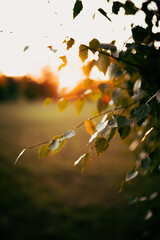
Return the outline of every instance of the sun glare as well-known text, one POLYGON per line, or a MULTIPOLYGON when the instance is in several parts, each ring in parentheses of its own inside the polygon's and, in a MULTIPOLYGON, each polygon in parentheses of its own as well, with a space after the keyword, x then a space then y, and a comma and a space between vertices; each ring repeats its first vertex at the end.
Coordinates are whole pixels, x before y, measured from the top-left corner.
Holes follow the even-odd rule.
MULTIPOLYGON (((132 19, 128 16, 124 16, 124 11, 120 11, 120 17, 117 17, 110 12, 107 13, 112 20, 112 23, 107 20, 96 10, 100 7, 106 9, 107 2, 106 0, 93 0, 91 5, 90 1, 84 0, 84 8, 81 14, 73 21, 73 8, 75 0, 66 1, 60 0, 52 0, 48 1, 42 0, 0 0, 1 3, 0 14, 0 71, 9 76, 21 76, 29 74, 33 76, 38 76, 41 72, 42 68, 49 65, 53 70, 53 72, 59 76, 60 84, 60 88, 66 87, 73 88, 84 76, 81 67, 83 66, 78 57, 78 50, 70 51, 68 56, 69 60, 67 66, 58 72, 58 68, 61 63, 59 57, 66 54, 65 44, 61 44, 67 36, 72 37, 76 40, 76 46, 81 43, 86 44, 93 38, 97 38, 101 42, 109 43, 111 40, 115 39, 119 49, 131 33, 128 31, 124 31, 124 25, 128 30, 132 19), (52 45, 52 51, 47 47, 52 45), (96 17, 93 19, 94 12, 96 17), (119 23, 119 19, 121 19, 121 23, 119 23)), ((106 78, 95 66, 91 72, 91 77, 96 80, 106 78)))

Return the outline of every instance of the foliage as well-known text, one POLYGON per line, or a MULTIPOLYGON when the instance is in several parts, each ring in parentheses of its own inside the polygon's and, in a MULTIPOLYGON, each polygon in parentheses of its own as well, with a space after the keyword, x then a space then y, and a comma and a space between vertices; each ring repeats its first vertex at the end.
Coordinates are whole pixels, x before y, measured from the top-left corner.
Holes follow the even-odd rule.
MULTIPOLYGON (((110 141, 118 132, 122 141, 127 139, 130 144, 129 149, 135 153, 136 162, 132 169, 125 177, 122 187, 136 177, 140 175, 151 175, 158 174, 160 169, 159 151, 160 142, 159 138, 160 128, 160 79, 160 50, 156 44, 160 42, 160 32, 153 32, 153 26, 158 26, 160 19, 159 15, 160 9, 160 2, 155 0, 151 2, 156 6, 155 10, 149 7, 150 0, 142 3, 140 10, 129 0, 124 3, 115 0, 112 5, 112 12, 117 15, 120 9, 123 8, 126 15, 135 15, 139 10, 143 11, 145 14, 146 27, 138 26, 131 27, 132 35, 129 42, 126 42, 123 49, 118 51, 114 41, 110 43, 100 43, 98 39, 94 38, 86 45, 82 43, 79 47, 79 56, 83 63, 83 70, 86 77, 73 91, 59 100, 58 105, 60 111, 62 111, 68 106, 69 100, 74 101, 75 107, 78 114, 81 112, 86 102, 92 100, 96 103, 98 114, 88 119, 72 129, 56 137, 40 148, 40 156, 48 155, 49 149, 53 153, 57 150, 59 151, 67 139, 75 135, 75 131, 83 125, 86 125, 86 130, 91 136, 89 140, 89 144, 94 141, 94 144, 84 153, 79 158, 75 163, 76 166, 82 160, 82 174, 89 160, 90 151, 94 149, 98 157, 108 149, 110 141), (110 79, 100 83, 91 79, 90 75, 93 67, 97 67, 105 76, 107 72, 110 79), (102 118, 97 124, 92 120, 102 118), (93 56, 92 61, 88 57, 91 52, 93 56)), ((77 17, 83 9, 82 1, 76 0, 73 10, 73 18, 77 17)), ((59 70, 67 65, 67 59, 65 55, 61 57, 63 62, 59 68, 59 70)), ((75 42, 72 37, 66 43, 69 50, 75 42)), ((99 7, 98 11, 110 21, 105 10, 99 7)))

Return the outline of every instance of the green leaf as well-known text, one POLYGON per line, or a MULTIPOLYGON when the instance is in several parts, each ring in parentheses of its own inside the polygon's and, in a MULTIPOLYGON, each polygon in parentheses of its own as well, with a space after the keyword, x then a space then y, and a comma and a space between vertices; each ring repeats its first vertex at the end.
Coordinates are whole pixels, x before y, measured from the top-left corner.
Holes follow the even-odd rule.
POLYGON ((74 134, 76 134, 74 130, 68 130, 65 132, 64 133, 61 139, 59 140, 62 141, 63 140, 72 138, 72 137, 76 135, 74 134))
POLYGON ((49 153, 51 150, 50 150, 48 145, 44 145, 40 147, 39 152, 39 157, 47 157, 49 153))
POLYGON ((104 138, 97 138, 95 142, 95 146, 96 152, 98 156, 102 153, 107 149, 108 149, 109 145, 106 139, 104 138))
POLYGON ((102 71, 104 74, 105 75, 110 64, 110 58, 104 54, 100 53, 99 52, 97 63, 97 65, 100 71, 102 71))
POLYGON ((94 39, 89 42, 89 46, 91 49, 89 50, 91 50, 93 54, 97 51, 95 50, 98 50, 99 44, 100 44, 98 40, 94 38, 94 39))
POLYGON ((67 50, 68 50, 74 45, 75 41, 73 38, 70 38, 67 42, 67 50))
POLYGON ((159 89, 156 93, 156 98, 159 104, 160 100, 160 91, 159 89))
POLYGON ((80 45, 79 50, 79 56, 81 59, 83 63, 88 57, 88 49, 86 45, 80 45))
POLYGON ((110 21, 112 20, 108 17, 106 12, 101 8, 99 8, 98 11, 110 21))
POLYGON ((118 128, 121 128, 131 124, 133 122, 132 119, 128 118, 127 118, 124 116, 118 116, 117 120, 118 126, 118 128))
POLYGON ((45 99, 43 103, 44 106, 47 106, 53 102, 53 99, 48 97, 48 98, 45 99))
POLYGON ((76 110, 77 114, 80 114, 86 102, 87 101, 83 98, 78 98, 74 103, 76 110))
POLYGON ((86 127, 86 131, 91 135, 93 135, 94 131, 95 133, 96 127, 96 123, 92 120, 86 120, 84 123, 86 127))
POLYGON ((136 123, 140 121, 146 117, 150 111, 150 106, 147 104, 143 104, 141 105, 140 105, 134 109, 134 114, 133 114, 135 118, 135 121, 136 123))
POLYGON ((123 140, 130 134, 131 128, 130 126, 124 126, 126 127, 119 128, 118 131, 120 135, 121 140, 123 140))
POLYGON ((83 174, 88 162, 89 158, 89 153, 88 151, 82 159, 82 165, 81 174, 83 174))
POLYGON ((64 145, 65 145, 66 141, 67 140, 61 140, 60 138, 60 142, 58 143, 60 143, 58 147, 58 148, 53 151, 52 150, 52 155, 53 155, 61 150, 64 145))
POLYGON ((138 171, 132 171, 128 173, 127 172, 126 178, 126 182, 127 182, 133 179, 138 175, 138 171))
POLYGON ((60 143, 59 139, 56 139, 52 141, 51 142, 48 147, 48 149, 52 150, 53 152, 59 147, 60 143))
POLYGON ((63 98, 61 98, 58 102, 58 106, 59 112, 62 112, 66 107, 67 109, 68 104, 69 104, 68 100, 66 100, 63 98))
POLYGON ((115 135, 116 133, 116 128, 112 128, 111 132, 107 140, 108 145, 109 143, 115 135))
POLYGON ((83 7, 83 5, 81 1, 80 0, 76 0, 73 10, 73 19, 82 11, 83 7))

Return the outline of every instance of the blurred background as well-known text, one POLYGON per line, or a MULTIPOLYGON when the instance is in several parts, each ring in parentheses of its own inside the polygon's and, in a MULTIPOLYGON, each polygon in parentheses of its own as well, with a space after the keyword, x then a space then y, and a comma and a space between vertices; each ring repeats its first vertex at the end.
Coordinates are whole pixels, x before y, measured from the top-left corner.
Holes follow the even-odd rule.
POLYGON ((95 108, 94 104, 88 102, 84 108, 80 116, 77 115, 72 104, 63 112, 59 113, 56 101, 47 107, 43 107, 43 99, 50 94, 56 99, 57 95, 57 83, 56 76, 53 84, 44 81, 40 84, 33 81, 25 77, 21 81, 10 77, 1 76, 0 81, 0 238, 4 240, 15 239, 82 239, 141 239, 160 239, 159 229, 158 228, 160 215, 159 210, 160 205, 159 198, 156 193, 160 187, 158 177, 151 178, 137 177, 130 185, 126 187, 122 193, 118 193, 121 183, 127 173, 133 165, 134 158, 128 150, 128 146, 120 143, 120 139, 117 137, 112 141, 109 150, 104 153, 100 158, 93 156, 93 160, 89 162, 88 166, 83 175, 81 175, 81 164, 73 168, 74 161, 78 159, 88 148, 87 144, 89 137, 85 130, 84 126, 78 130, 76 135, 73 139, 69 140, 61 152, 51 157, 43 158, 38 158, 38 148, 36 148, 26 151, 15 167, 14 162, 17 156, 22 149, 28 146, 45 141, 60 133, 72 128, 94 114, 95 108), (135 196, 139 199, 137 202, 135 196))
MULTIPOLYGON (((158 193, 160 186, 159 176, 149 177, 143 177, 139 176, 126 187, 122 193, 118 193, 122 182, 125 177, 126 173, 130 171, 133 165, 134 158, 128 150, 128 146, 120 143, 118 136, 112 140, 110 148, 98 159, 95 155, 82 176, 81 174, 81 164, 73 168, 74 163, 88 148, 87 144, 89 137, 85 130, 84 126, 77 130, 77 134, 73 139, 69 140, 61 152, 53 156, 45 158, 38 158, 38 148, 26 151, 15 167, 14 165, 15 159, 25 147, 49 140, 56 135, 72 128, 94 114, 96 105, 88 101, 79 117, 72 104, 62 113, 58 113, 57 100, 60 89, 68 87, 73 88, 77 82, 84 78, 81 61, 78 57, 78 47, 80 43, 87 44, 94 37, 98 38, 100 42, 108 43, 115 39, 119 50, 131 35, 131 26, 132 16, 126 16, 122 10, 117 18, 113 13, 107 0, 95 1, 85 1, 84 11, 73 22, 73 8, 75 0, 66 1, 60 0, 49 1, 39 0, 0 0, 0 137, 0 240, 42 240, 46 239, 67 240, 91 239, 110 240, 140 239, 156 240, 160 239, 159 227, 160 223, 160 201, 158 193), (66 53, 66 45, 61 43, 68 37, 72 37, 76 40, 75 47, 66 53), (106 3, 108 8, 107 14, 112 19, 112 23, 108 21, 96 10, 100 7, 106 9, 106 3), (68 65, 58 72, 58 68, 62 62, 61 55, 67 55, 68 65), (43 102, 46 97, 52 97, 55 102, 47 107, 43 107, 43 102), (105 33, 103 29, 108 29, 105 33)), ((144 24, 144 16, 142 12, 138 12, 135 18, 135 24, 144 24)), ((105 79, 98 70, 92 73, 93 80, 105 79)), ((136 1, 137 5, 141 5, 142 1, 136 1)))

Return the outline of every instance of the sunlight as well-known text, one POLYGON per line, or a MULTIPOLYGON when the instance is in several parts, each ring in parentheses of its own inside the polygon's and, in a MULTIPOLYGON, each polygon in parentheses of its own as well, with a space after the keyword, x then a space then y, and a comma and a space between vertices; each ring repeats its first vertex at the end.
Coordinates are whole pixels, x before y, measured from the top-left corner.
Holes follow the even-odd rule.
MULTIPOLYGON (((88 0, 83 1, 84 8, 81 14, 73 21, 73 8, 75 0, 66 1, 60 0, 49 1, 39 0, 5 0, 0 0, 1 4, 0 13, 0 38, 1 42, 0 47, 0 71, 9 76, 23 76, 30 73, 33 76, 38 76, 41 72, 42 68, 46 66, 51 66, 55 74, 58 74, 60 81, 60 88, 66 87, 73 88, 84 76, 81 69, 82 65, 78 56, 78 47, 74 49, 74 51, 71 50, 67 53, 65 44, 61 44, 67 36, 75 38, 76 46, 82 43, 87 44, 92 38, 96 38, 101 42, 108 43, 115 38, 119 50, 131 34, 128 30, 133 17, 129 16, 124 16, 124 11, 120 10, 120 16, 118 17, 111 12, 110 5, 106 0, 92 1, 92 5, 88 0), (67 54, 68 66, 67 66, 58 72, 58 68, 61 64, 59 57, 64 55, 67 54), (108 9, 107 15, 112 19, 112 23, 105 18, 96 10, 100 7, 108 9), (55 51, 51 51, 47 46, 52 46, 55 51), (92 18, 95 13, 95 19, 92 18), (119 19, 121 19, 121 23, 119 23, 119 19), (29 47, 25 49, 26 45, 29 47)), ((95 66, 91 72, 91 77, 96 80, 99 79, 107 79, 95 66)), ((139 19, 144 17, 139 12, 139 19)))

